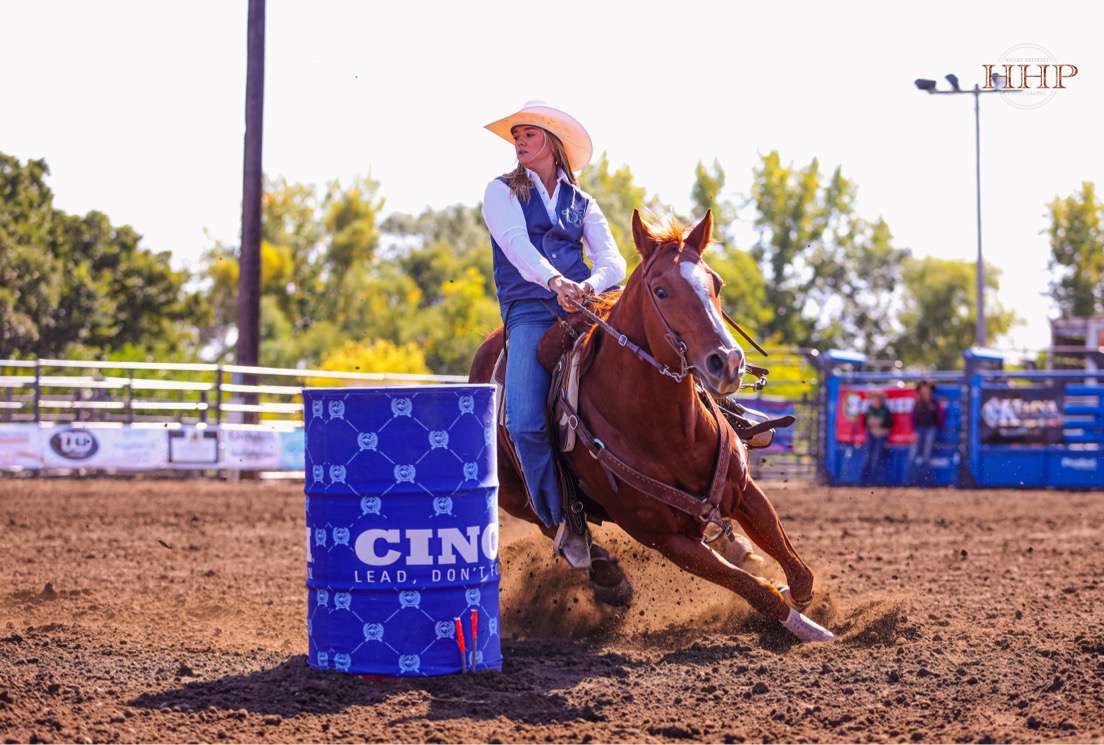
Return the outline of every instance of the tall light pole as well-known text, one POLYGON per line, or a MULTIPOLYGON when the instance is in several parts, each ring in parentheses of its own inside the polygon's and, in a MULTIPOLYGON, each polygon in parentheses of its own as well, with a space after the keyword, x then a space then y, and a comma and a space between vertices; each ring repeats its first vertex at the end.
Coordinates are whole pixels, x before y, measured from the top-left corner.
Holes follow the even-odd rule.
POLYGON ((265 18, 265 0, 249 0, 247 20, 247 60, 241 242, 239 261, 238 326, 237 361, 239 365, 257 366, 259 359, 260 246, 261 236, 262 146, 264 74, 265 18))
POLYGON ((980 110, 979 101, 981 95, 991 93, 1010 93, 1019 91, 1005 89, 1006 79, 1002 75, 994 73, 992 77, 993 87, 984 89, 975 84, 972 90, 961 90, 956 74, 948 74, 944 77, 951 85, 951 90, 938 90, 936 81, 928 79, 917 79, 913 82, 918 89, 934 95, 949 95, 966 94, 974 96, 975 134, 976 207, 977 231, 976 284, 976 314, 975 346, 984 347, 986 343, 986 327, 984 303, 984 269, 982 249, 981 193, 980 174, 980 110))
MULTIPOLYGON (((247 56, 241 238, 239 269, 237 364, 256 367, 259 363, 261 206, 262 196, 262 151, 265 27, 265 0, 248 0, 247 27, 247 56)), ((239 382, 249 385, 256 385, 255 375, 244 375, 239 382)), ((259 420, 259 414, 250 412, 245 414, 244 421, 255 423, 259 420)), ((243 398, 247 404, 257 403, 257 394, 249 393, 243 398)))

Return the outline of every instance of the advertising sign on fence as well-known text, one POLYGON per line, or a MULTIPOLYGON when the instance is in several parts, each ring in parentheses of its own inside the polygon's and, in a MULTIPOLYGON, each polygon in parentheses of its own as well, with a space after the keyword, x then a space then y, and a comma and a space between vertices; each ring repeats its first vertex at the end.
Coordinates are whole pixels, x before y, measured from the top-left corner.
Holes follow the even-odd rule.
MULTIPOLYGON (((865 441, 865 430, 863 418, 869 404, 869 398, 876 389, 870 388, 840 387, 838 413, 836 419, 836 439, 841 444, 860 444, 865 441)), ((916 393, 913 388, 890 387, 881 390, 886 397, 886 403, 892 415, 892 425, 888 440, 889 444, 909 444, 914 438, 911 416, 915 401, 916 393)))
POLYGON ((0 469, 34 469, 41 468, 43 464, 40 439, 40 429, 38 425, 26 424, 12 424, 8 425, 0 425, 0 469))
POLYGON ((218 448, 218 431, 211 428, 186 427, 178 430, 172 430, 168 432, 168 449, 169 461, 173 466, 192 467, 205 465, 214 466, 218 464, 219 457, 218 448))
POLYGON ((35 423, 0 424, 0 470, 40 469, 102 469, 116 471, 136 471, 169 469, 302 470, 304 466, 304 434, 302 430, 280 431, 257 429, 246 430, 188 426, 174 429, 138 427, 127 425, 109 427, 83 426, 78 424, 43 427, 35 423))
POLYGON ((981 442, 985 444, 1011 444, 1038 445, 1061 444, 1063 435, 1063 390, 1056 386, 1037 386, 1018 388, 982 389, 980 432, 981 442))
POLYGON ((224 468, 249 470, 254 469, 276 469, 281 467, 282 453, 280 437, 278 432, 272 430, 256 429, 222 429, 221 434, 222 445, 221 462, 224 468))
POLYGON ((164 468, 168 461, 168 450, 165 430, 127 427, 100 428, 75 426, 59 426, 41 429, 39 434, 44 465, 48 468, 94 468, 137 470, 164 468))
POLYGON ((303 470, 305 466, 305 433, 301 428, 296 430, 284 431, 279 431, 280 455, 279 468, 283 470, 303 470))

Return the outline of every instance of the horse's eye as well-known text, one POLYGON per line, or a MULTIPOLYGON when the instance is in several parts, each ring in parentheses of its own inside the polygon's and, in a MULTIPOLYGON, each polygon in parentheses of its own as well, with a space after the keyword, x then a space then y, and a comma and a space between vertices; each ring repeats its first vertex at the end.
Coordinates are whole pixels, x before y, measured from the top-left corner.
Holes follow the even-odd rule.
POLYGON ((655 296, 660 299, 664 299, 668 297, 668 292, 662 287, 656 287, 654 291, 655 296))

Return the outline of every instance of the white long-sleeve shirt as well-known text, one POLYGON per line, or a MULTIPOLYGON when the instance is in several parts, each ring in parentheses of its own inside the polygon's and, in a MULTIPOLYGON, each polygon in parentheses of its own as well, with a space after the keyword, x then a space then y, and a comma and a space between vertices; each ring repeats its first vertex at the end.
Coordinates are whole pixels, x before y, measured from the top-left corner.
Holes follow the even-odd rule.
MULTIPOLYGON (((496 178, 486 188, 482 209, 483 217, 491 235, 509 261, 516 267, 523 278, 547 288, 549 280, 562 275, 537 249, 530 240, 522 206, 508 186, 496 178)), ((619 251, 610 231, 608 222, 596 200, 582 192, 588 199, 588 207, 583 218, 583 244, 585 253, 592 263, 591 276, 585 281, 597 294, 622 281, 626 272, 626 263, 619 251)), ((534 171, 526 169, 535 191, 540 197, 552 222, 556 222, 555 210, 561 183, 569 181, 560 169, 553 194, 549 195, 540 178, 534 171)))

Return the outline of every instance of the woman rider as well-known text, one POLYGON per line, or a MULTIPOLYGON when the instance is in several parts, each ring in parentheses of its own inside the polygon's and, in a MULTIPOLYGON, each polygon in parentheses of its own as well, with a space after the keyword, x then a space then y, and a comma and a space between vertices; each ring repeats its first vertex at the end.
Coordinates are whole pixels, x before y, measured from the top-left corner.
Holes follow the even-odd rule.
POLYGON ((615 285, 625 276, 626 266, 598 203, 578 187, 574 174, 588 162, 592 153, 591 139, 581 124, 564 112, 538 101, 530 101, 516 112, 485 127, 514 145, 518 165, 514 170, 491 181, 484 192, 483 216, 491 237, 496 291, 508 343, 505 395, 506 426, 516 449, 533 511, 546 527, 557 530, 554 547, 573 567, 589 566, 589 547, 585 538, 567 529, 562 510, 545 407, 551 377, 538 361, 537 350, 541 337, 558 318, 577 309, 570 303, 615 285), (584 254, 591 260, 592 269, 584 261, 584 254))

